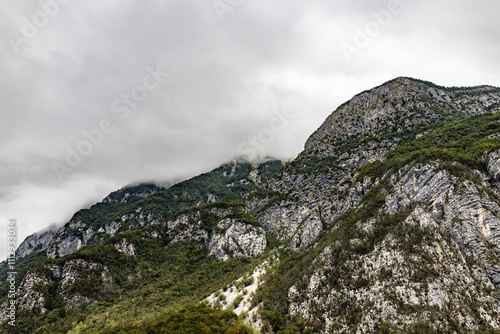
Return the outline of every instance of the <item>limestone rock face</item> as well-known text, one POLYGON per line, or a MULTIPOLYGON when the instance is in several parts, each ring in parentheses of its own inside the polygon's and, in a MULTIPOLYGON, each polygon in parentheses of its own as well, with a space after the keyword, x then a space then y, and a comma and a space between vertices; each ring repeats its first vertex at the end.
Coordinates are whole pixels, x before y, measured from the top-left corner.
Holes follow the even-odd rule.
POLYGON ((499 180, 500 176, 500 150, 497 150, 497 151, 490 153, 488 157, 488 163, 487 168, 489 173, 495 180, 499 180))
MULTIPOLYGON (((92 303, 94 300, 88 295, 88 291, 75 288, 77 283, 82 282, 86 285, 108 286, 112 284, 112 279, 111 274, 107 267, 100 264, 80 259, 74 259, 66 262, 62 265, 45 265, 42 270, 36 270, 30 271, 25 275, 16 291, 16 296, 17 306, 19 310, 26 309, 30 310, 35 307, 39 307, 42 313, 46 312, 47 286, 56 286, 55 293, 61 296, 64 301, 66 307, 72 307, 80 305, 82 303, 92 303)), ((7 304, 0 305, 0 319, 5 318, 7 304)))
POLYGON ((323 229, 323 225, 321 221, 318 217, 314 215, 309 217, 302 222, 301 226, 298 227, 296 232, 293 236, 288 246, 289 249, 297 251, 304 247, 312 244, 316 239, 319 235, 323 229))
POLYGON ((136 251, 134 245, 126 240, 127 239, 121 239, 121 241, 120 243, 116 243, 114 246, 118 251, 125 254, 129 256, 134 256, 136 251))
MULTIPOLYGON (((243 220, 239 220, 234 218, 228 218, 234 211, 230 209, 213 207, 212 208, 196 210, 192 212, 180 215, 174 219, 168 221, 164 224, 165 228, 165 233, 171 241, 171 243, 186 242, 194 242, 200 244, 208 249, 209 255, 225 261, 235 257, 254 257, 263 253, 267 245, 266 232, 263 227, 251 224, 243 220), (208 224, 202 217, 201 210, 213 215, 213 219, 217 221, 217 223, 208 224)), ((235 210, 246 212, 246 208, 242 207, 235 210)))
POLYGON ((320 313, 325 333, 349 331, 349 318, 357 311, 345 308, 341 305, 357 305, 360 313, 356 333, 368 333, 375 332, 375 326, 383 320, 401 328, 414 323, 420 319, 425 319, 426 308, 434 309, 442 314, 449 314, 466 330, 472 330, 479 327, 481 321, 495 328, 499 327, 500 306, 498 302, 498 295, 484 271, 477 265, 470 266, 457 243, 446 238, 431 213, 422 207, 417 207, 404 222, 406 231, 418 231, 425 237, 427 242, 415 245, 410 252, 398 233, 389 233, 374 250, 366 254, 353 254, 348 262, 337 264, 336 257, 340 250, 334 246, 328 247, 314 260, 316 269, 313 273, 298 284, 291 286, 288 292, 289 314, 316 322, 320 313), (424 262, 431 275, 419 271, 424 262), (412 312, 402 312, 403 307, 412 312), (426 277, 425 282, 420 281, 422 277, 426 277), (349 273, 349 277, 340 273, 349 273), (478 310, 475 305, 480 305, 478 310))
POLYGON ((21 243, 16 251, 16 259, 20 259, 25 257, 29 255, 34 252, 46 249, 52 241, 57 232, 57 228, 53 226, 47 230, 43 232, 33 234, 29 236, 21 243))
POLYGON ((323 230, 329 227, 332 221, 339 216, 356 207, 361 199, 378 181, 373 181, 365 179, 352 185, 355 176, 342 172, 336 172, 332 174, 308 175, 292 175, 284 173, 278 178, 271 178, 260 186, 270 192, 269 196, 264 198, 250 197, 247 201, 248 206, 263 225, 267 232, 279 240, 291 240, 287 246, 289 249, 296 250, 311 245, 323 230))
MULTIPOLYGON (((41 292, 36 288, 38 287, 46 285, 50 283, 50 280, 36 273, 28 272, 24 277, 21 283, 16 291, 16 309, 20 310, 27 309, 31 310, 33 307, 37 306, 41 307, 41 311, 45 313, 46 309, 43 306, 45 302, 45 298, 41 292)), ((8 308, 10 299, 9 299, 0 305, 0 323, 9 319, 7 315, 9 314, 8 308)))
POLYGON ((67 261, 62 267, 51 267, 55 279, 59 280, 58 287, 67 305, 71 306, 76 306, 84 302, 91 303, 92 301, 90 297, 86 295, 83 291, 73 292, 72 288, 78 280, 83 280, 91 284, 112 285, 112 278, 108 268, 100 264, 79 259, 67 261))
POLYGON ((76 221, 72 221, 62 228, 57 231, 46 252, 47 257, 51 258, 62 257, 73 253, 77 251, 87 244, 88 240, 93 236, 94 232, 92 227, 88 227, 84 222, 78 220, 76 221), (73 232, 68 235, 67 230, 73 232), (78 233, 74 232, 78 231, 78 233))
POLYGON ((84 246, 88 245, 89 241, 93 237, 100 240, 114 236, 121 232, 159 223, 158 219, 151 212, 145 213, 139 208, 133 213, 120 216, 115 220, 107 224, 95 231, 84 222, 79 220, 77 221, 71 221, 53 235, 52 240, 48 239, 48 248, 46 252, 47 257, 51 258, 62 257, 73 253, 79 250, 84 246))
POLYGON ((224 233, 217 233, 213 236, 208 245, 209 251, 209 255, 213 256, 221 260, 227 260, 233 257, 254 257, 261 254, 265 249, 267 243, 264 229, 261 227, 257 227, 232 220, 231 218, 220 222, 217 226, 220 231, 224 231, 224 233))
MULTIPOLYGON (((499 328, 498 317, 500 310, 499 278, 500 268, 500 208, 497 201, 488 190, 492 185, 486 182, 489 177, 478 170, 471 173, 484 182, 476 183, 453 175, 441 167, 440 161, 431 163, 406 166, 388 177, 388 186, 393 190, 386 196, 384 205, 377 214, 395 215, 416 206, 404 222, 407 234, 414 233, 426 235, 426 239, 415 242, 416 250, 407 253, 408 244, 402 240, 402 235, 387 235, 372 252, 359 256, 354 251, 354 257, 342 264, 333 259, 346 250, 333 245, 326 248, 312 266, 320 268, 288 290, 289 315, 315 322, 319 313, 324 321, 324 333, 348 331, 349 317, 339 305, 358 305, 363 311, 356 333, 375 332, 374 324, 387 321, 400 327, 414 323, 422 316, 401 312, 401 305, 417 310, 432 307, 446 314, 452 314, 463 327, 472 330, 477 329, 483 322, 494 328, 499 328), (460 307, 456 305, 480 305, 480 318, 475 315, 474 307, 460 307), (434 273, 422 284, 419 275, 427 276, 430 272, 434 273), (423 266, 429 271, 423 274, 413 270, 423 266), (473 266, 466 256, 475 261, 473 266), (337 281, 334 286, 327 282, 337 281), (341 285, 339 279, 345 280, 341 285)), ((318 213, 299 209, 290 201, 269 207, 266 202, 262 201, 263 210, 256 215, 263 221, 269 233, 288 227, 292 221, 295 231, 286 235, 293 235, 288 247, 296 251, 311 245, 323 229, 318 213), (302 242, 304 236, 308 236, 306 242, 302 242)), ((348 210, 336 211, 342 208, 363 208, 361 198, 379 181, 366 178, 361 180, 345 177, 342 182, 350 183, 348 191, 340 191, 342 183, 336 186, 331 197, 324 197, 317 201, 320 208, 327 208, 338 213, 321 215, 331 219, 348 210), (345 196, 341 205, 336 199, 338 192, 345 196)), ((377 229, 377 221, 359 221, 357 228, 370 234, 377 229)), ((352 239, 349 243, 356 249, 369 241, 352 239)), ((313 202, 306 196, 295 199, 301 204, 313 202)), ((304 187, 313 187, 312 182, 306 182, 304 187)), ((490 166, 489 171, 493 176, 495 172, 490 166)), ((258 213, 258 204, 252 208, 258 213)))
POLYGON ((23 279, 17 291, 19 297, 19 309, 31 309, 35 306, 43 307, 45 299, 41 292, 37 291, 36 287, 46 285, 49 283, 49 280, 34 273, 28 273, 23 279))
POLYGON ((492 199, 481 185, 475 185, 469 181, 465 181, 451 175, 447 172, 439 169, 437 164, 417 165, 406 171, 400 171, 399 175, 400 179, 393 187, 398 190, 387 197, 386 204, 386 210, 393 214, 405 207, 412 202, 420 203, 426 207, 427 211, 436 218, 440 227, 451 234, 457 244, 469 255, 475 258, 485 269, 493 283, 500 288, 500 278, 497 274, 500 270, 500 263, 497 258, 500 251, 500 208, 496 202, 492 199))

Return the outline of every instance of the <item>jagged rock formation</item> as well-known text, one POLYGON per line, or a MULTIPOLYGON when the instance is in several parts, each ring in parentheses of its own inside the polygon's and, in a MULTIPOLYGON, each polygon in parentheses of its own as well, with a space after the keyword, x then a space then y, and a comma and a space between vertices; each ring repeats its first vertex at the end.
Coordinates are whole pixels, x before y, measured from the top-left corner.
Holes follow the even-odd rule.
MULTIPOLYGON (((108 268, 100 264, 80 259, 72 259, 60 265, 46 265, 43 267, 27 273, 21 282, 17 290, 18 299, 17 310, 32 310, 37 307, 42 314, 54 307, 55 299, 60 298, 64 305, 69 308, 77 306, 83 303, 90 303, 95 296, 94 295, 97 291, 97 287, 102 285, 107 286, 112 285, 112 278, 108 268), (57 292, 54 299, 54 294, 49 292, 50 287, 57 287, 57 292), (93 286, 94 293, 89 290, 88 286, 93 286)), ((0 322, 6 319, 6 310, 7 304, 5 303, 0 306, 0 322)))
MULTIPOLYGON (((451 175, 448 171, 439 170, 439 165, 418 165, 406 171, 401 169, 397 175, 400 179, 394 186, 399 192, 388 196, 385 209, 392 215, 412 202, 424 204, 428 212, 438 219, 440 227, 451 234, 454 239, 468 255, 472 256, 484 266, 493 283, 500 288, 500 244, 500 207, 489 195, 483 184, 475 184, 469 181, 465 181, 451 175)), ((477 171, 475 172, 484 179, 486 176, 477 171)))
POLYGON ((118 251, 125 254, 129 256, 134 256, 136 252, 136 250, 133 244, 129 242, 125 239, 121 239, 121 241, 120 243, 116 243, 114 246, 117 250, 118 251))
POLYGON ((208 249, 208 254, 218 259, 226 261, 234 257, 254 257, 263 253, 266 248, 267 243, 265 230, 261 226, 249 213, 249 210, 242 206, 221 206, 217 204, 202 207, 180 215, 152 229, 150 233, 156 238, 163 236, 167 237, 171 244, 180 242, 193 241, 202 245, 208 249))
POLYGON ((25 257, 35 252, 43 250, 47 248, 53 240, 57 232, 57 228, 53 224, 50 228, 45 231, 33 234, 27 237, 19 246, 16 251, 16 259, 20 259, 25 257))

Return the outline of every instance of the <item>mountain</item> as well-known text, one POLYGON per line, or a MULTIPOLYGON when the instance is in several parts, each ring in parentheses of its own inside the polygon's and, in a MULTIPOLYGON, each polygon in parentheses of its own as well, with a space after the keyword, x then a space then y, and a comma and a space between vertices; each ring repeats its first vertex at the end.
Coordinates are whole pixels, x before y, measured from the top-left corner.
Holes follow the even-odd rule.
POLYGON ((250 333, 255 330, 267 333, 500 333, 500 88, 488 86, 470 87, 442 87, 426 81, 400 77, 361 93, 337 108, 307 140, 304 151, 288 164, 273 160, 261 164, 231 163, 163 190, 148 186, 111 195, 91 208, 78 212, 63 228, 29 237, 18 249, 17 327, 8 327, 8 284, 1 286, 0 329, 23 333, 250 333))
POLYGON ((241 199, 241 195, 248 192, 255 183, 268 176, 282 166, 281 160, 270 160, 257 165, 246 162, 240 163, 236 162, 225 164, 214 170, 168 188, 150 183, 145 183, 127 186, 110 194, 100 202, 93 205, 87 209, 83 209, 74 214, 70 221, 58 229, 52 224, 47 230, 30 235, 19 246, 16 252, 16 259, 20 259, 38 251, 46 251, 46 256, 50 258, 62 257, 71 254, 85 246, 101 242, 117 233, 151 224, 157 224, 159 219, 164 219, 181 210, 193 206, 223 200, 234 200, 241 199), (139 201, 147 197, 147 200, 139 201))
MULTIPOLYGON (((67 224, 61 228, 57 229, 55 225, 51 225, 47 230, 28 236, 19 246, 16 252, 16 259, 18 260, 38 251, 46 250, 50 246, 58 250, 57 255, 62 256, 69 254, 79 249, 86 244, 93 234, 92 226, 106 218, 106 216, 115 214, 122 208, 128 205, 159 191, 165 190, 164 187, 153 184, 140 184, 138 185, 125 187, 110 194, 99 203, 97 203, 88 209, 83 209, 77 212, 67 224), (54 242, 55 239, 61 240, 64 235, 64 242, 54 242), (79 231, 76 233, 72 233, 71 229, 79 231), (88 227, 84 232, 83 227, 88 227), (83 232, 84 235, 79 235, 83 232)), ((52 253, 57 252, 52 249, 52 253)))

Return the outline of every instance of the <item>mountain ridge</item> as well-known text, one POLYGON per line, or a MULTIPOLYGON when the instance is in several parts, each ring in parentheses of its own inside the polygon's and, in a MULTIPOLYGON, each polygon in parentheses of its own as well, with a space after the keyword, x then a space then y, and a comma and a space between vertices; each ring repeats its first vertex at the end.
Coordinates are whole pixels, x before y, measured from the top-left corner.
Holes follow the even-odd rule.
MULTIPOLYGON (((211 307, 237 312, 243 322, 265 333, 441 333, 499 332, 500 309, 500 89, 488 86, 447 88, 416 79, 400 77, 357 95, 337 108, 307 140, 304 150, 289 164, 269 163, 268 168, 243 164, 219 167, 205 177, 147 197, 100 226, 114 229, 107 237, 87 245, 69 253, 47 258, 30 269, 18 287, 26 326, 41 331, 124 332, 146 333, 131 320, 130 304, 140 308, 142 328, 156 328, 161 332, 162 316, 146 314, 149 309, 159 307, 169 316, 185 303, 207 301, 211 307), (185 191, 198 195, 167 210, 159 203, 174 203, 185 191), (91 275, 102 284, 88 292, 81 288, 90 285, 84 275, 91 275), (182 263, 188 270, 179 278, 172 263, 182 263), (204 277, 200 268, 210 268, 215 274, 204 277), (104 310, 114 321, 108 322, 100 315, 104 310), (188 284, 198 292, 192 295, 184 284, 188 284), (83 315, 81 325, 73 320, 83 315), (135 300, 144 300, 146 305, 138 305, 135 300), (32 326, 38 320, 42 325, 32 326)), ((68 237, 84 238, 85 234, 75 225, 68 237)))

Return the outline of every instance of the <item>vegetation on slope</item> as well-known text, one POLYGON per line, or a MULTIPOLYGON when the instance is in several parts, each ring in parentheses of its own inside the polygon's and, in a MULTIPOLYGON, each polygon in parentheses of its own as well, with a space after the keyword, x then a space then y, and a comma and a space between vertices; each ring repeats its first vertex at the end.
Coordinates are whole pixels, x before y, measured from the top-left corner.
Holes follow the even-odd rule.
POLYGON ((144 324, 137 326, 128 325, 122 326, 118 326, 112 330, 106 330, 102 334, 117 334, 121 333, 140 334, 196 334, 200 333, 213 334, 251 334, 253 330, 239 321, 235 313, 231 311, 223 311, 214 309, 202 304, 195 304, 186 306, 176 311, 169 311, 152 321, 148 321, 144 324))
MULTIPOLYGON (((179 183, 163 191, 155 193, 143 199, 123 208, 112 214, 108 214, 99 212, 96 216, 89 217, 89 225, 96 230, 100 227, 115 220, 119 217, 133 213, 140 208, 143 213, 151 213, 160 222, 167 220, 182 210, 207 203, 214 199, 218 201, 233 201, 242 200, 245 195, 255 188, 255 183, 250 179, 249 174, 255 168, 249 163, 239 163, 235 164, 226 164, 219 167, 210 172, 202 174, 185 181, 179 183)), ((259 172, 262 172, 261 178, 272 174, 282 166, 281 160, 271 160, 255 166, 259 172)), ((101 242, 101 239, 91 238, 89 243, 96 242, 101 242)))
MULTIPOLYGON (((161 187, 151 184, 142 184, 135 186, 125 187, 108 195, 104 201, 92 205, 90 208, 78 210, 69 221, 81 221, 95 230, 117 217, 124 209, 141 200, 148 194, 160 191, 164 191, 165 187, 161 187), (128 196, 124 195, 128 192, 128 196)), ((68 229, 67 234, 72 232, 68 229)))
MULTIPOLYGON (((425 162, 431 160, 439 160, 443 162, 458 162, 462 167, 486 171, 486 165, 485 154, 500 148, 500 139, 493 135, 500 133, 500 114, 486 114, 482 115, 457 117, 454 121, 443 124, 424 136, 407 142, 400 145, 386 155, 385 162, 376 161, 359 169, 359 179, 365 176, 380 177, 390 171, 395 171, 407 164, 414 162, 425 162)), ((456 172, 461 166, 453 167, 449 164, 442 164, 456 172)))
MULTIPOLYGON (((170 317, 176 318, 174 310, 178 310, 187 305, 197 303, 211 292, 220 289, 252 269, 260 259, 248 259, 244 258, 234 259, 224 262, 208 256, 207 251, 192 243, 172 244, 166 250, 162 241, 149 241, 141 240, 136 231, 129 231, 124 237, 133 239, 137 252, 137 256, 127 256, 119 252, 111 245, 113 241, 87 248, 61 259, 48 260, 47 265, 63 265, 74 258, 104 264, 112 274, 113 284, 107 286, 100 280, 100 275, 83 277, 75 282, 71 291, 75 296, 81 295, 88 296, 100 302, 90 305, 84 304, 75 308, 67 308, 62 301, 61 292, 57 286, 49 286, 44 291, 46 313, 41 313, 40 308, 18 312, 18 324, 12 333, 68 333, 97 333, 103 331, 110 333, 121 333, 126 329, 136 329, 138 333, 149 333, 144 329, 156 327, 170 317)), ((195 319, 197 313, 208 312, 208 310, 187 309, 195 319)), ((47 271, 46 266, 40 266, 34 270, 47 271)), ((221 320, 230 320, 235 317, 226 315, 221 320)), ((228 328, 237 327, 235 323, 227 323, 228 328)), ((1 328, 12 330, 5 322, 1 328)), ((221 314, 212 314, 217 318, 221 314)))
MULTIPOLYGON (((255 188, 255 183, 249 179, 249 173, 256 167, 261 179, 265 179, 282 167, 282 162, 278 160, 271 160, 255 166, 249 163, 226 164, 213 170, 177 184, 168 189, 161 191, 161 188, 151 184, 144 184, 124 188, 110 194, 105 201, 93 205, 89 208, 80 210, 72 216, 71 221, 81 221, 86 224, 86 228, 91 227, 95 231, 125 214, 135 212, 140 206, 144 212, 150 212, 154 214, 155 218, 161 222, 167 220, 181 211, 198 205, 207 203, 209 194, 214 195, 218 201, 241 201, 243 196, 255 188), (135 194, 153 193, 153 191, 157 192, 145 198, 141 197, 135 194), (126 192, 133 194, 125 197, 126 192)), ((46 259, 45 250, 23 259, 19 259, 16 264, 18 274, 16 283, 19 284, 27 271, 32 267, 46 259)), ((7 296, 8 286, 6 279, 7 268, 6 263, 0 267, 0 302, 7 296)), ((77 229, 66 228, 61 236, 75 235, 79 236, 82 232, 77 229)), ((89 245, 105 241, 100 238, 90 238, 89 245)))

